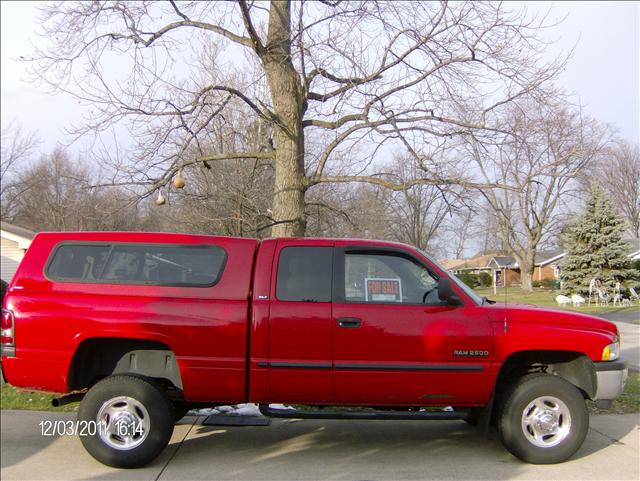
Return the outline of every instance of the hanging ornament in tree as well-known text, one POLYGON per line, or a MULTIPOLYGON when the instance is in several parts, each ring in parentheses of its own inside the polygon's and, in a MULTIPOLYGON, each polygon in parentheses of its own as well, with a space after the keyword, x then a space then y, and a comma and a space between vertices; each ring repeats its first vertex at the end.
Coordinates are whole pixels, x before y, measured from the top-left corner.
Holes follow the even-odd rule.
POLYGON ((160 189, 158 192, 158 196, 155 202, 158 206, 164 205, 166 203, 166 199, 162 193, 162 192, 160 189))
POLYGON ((183 177, 181 175, 181 171, 179 170, 177 174, 174 178, 173 183, 174 187, 178 189, 182 189, 185 185, 185 181, 183 177))

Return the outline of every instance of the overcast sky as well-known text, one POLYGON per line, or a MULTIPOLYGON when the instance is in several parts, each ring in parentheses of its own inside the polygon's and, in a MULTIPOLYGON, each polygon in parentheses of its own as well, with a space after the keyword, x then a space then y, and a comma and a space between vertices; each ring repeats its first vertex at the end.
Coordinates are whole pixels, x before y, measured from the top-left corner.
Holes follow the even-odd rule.
MULTIPOLYGON (((575 47, 574 55, 558 83, 561 87, 575 94, 575 99, 585 106, 587 113, 614 126, 622 137, 640 143, 640 2, 524 2, 530 12, 544 12, 551 7, 553 20, 567 17, 561 25, 547 32, 549 40, 553 41, 549 48, 550 59, 575 47)), ((43 42, 34 35, 37 29, 37 2, 15 2, 1 1, 1 13, 1 59, 1 120, 3 129, 14 120, 26 129, 35 131, 43 141, 41 149, 48 153, 58 142, 70 140, 63 135, 63 127, 80 120, 81 108, 76 101, 64 96, 51 96, 25 81, 25 66, 17 59, 30 54, 32 41, 43 42)))

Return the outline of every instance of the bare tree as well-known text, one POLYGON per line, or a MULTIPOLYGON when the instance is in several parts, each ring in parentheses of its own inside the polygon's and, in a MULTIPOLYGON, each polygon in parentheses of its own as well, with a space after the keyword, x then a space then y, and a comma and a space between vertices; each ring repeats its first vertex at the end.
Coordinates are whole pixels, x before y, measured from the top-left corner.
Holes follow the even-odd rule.
POLYGON ((3 219, 11 215, 16 194, 20 189, 20 185, 17 181, 18 174, 25 168, 28 161, 32 158, 39 143, 39 141, 34 132, 25 132, 22 127, 13 123, 2 129, 1 133, 0 150, 0 195, 1 215, 3 219))
POLYGON ((410 147, 413 153, 427 152, 430 139, 497 128, 495 110, 526 94, 534 94, 558 73, 559 62, 541 66, 540 58, 545 46, 537 36, 542 25, 500 3, 460 2, 392 2, 274 1, 269 3, 240 1, 234 2, 129 2, 111 1, 54 3, 44 5, 44 35, 52 40, 51 47, 34 54, 33 72, 56 91, 66 91, 92 106, 92 112, 75 134, 102 132, 124 119, 138 143, 135 152, 137 163, 126 171, 133 177, 119 180, 148 186, 144 196, 168 184, 178 171, 200 162, 269 160, 273 165, 272 235, 304 235, 306 226, 305 196, 310 189, 324 183, 365 182, 398 191, 424 184, 492 188, 463 170, 445 176, 446 170, 417 169, 418 177, 398 183, 382 176, 375 160, 394 146, 410 147), (234 115, 233 99, 244 104, 271 135, 257 150, 241 144, 221 152, 210 151, 212 143, 206 141, 213 120, 234 115), (332 167, 336 159, 348 157, 356 147, 363 154, 359 161, 366 167, 341 172, 332 167), (310 138, 325 139, 323 146, 310 150, 310 138))
POLYGON ((504 121, 504 130, 510 130, 509 134, 482 140, 476 138, 469 144, 469 150, 476 163, 477 168, 487 183, 495 182, 518 186, 517 192, 500 189, 486 189, 481 191, 497 220, 497 234, 516 260, 520 269, 521 286, 523 291, 531 291, 536 250, 546 237, 560 229, 562 223, 572 211, 568 204, 572 190, 578 187, 575 179, 603 148, 607 140, 606 130, 594 121, 583 117, 579 111, 549 100, 545 104, 529 101, 520 102, 507 109, 504 121))
POLYGON ((640 239, 640 145, 619 139, 599 160, 593 173, 602 185, 615 206, 628 223, 631 236, 636 239, 640 239))
POLYGON ((182 191, 172 192, 164 209, 154 209, 147 212, 145 230, 163 230, 260 238, 267 236, 271 221, 270 206, 271 190, 268 186, 273 185, 273 170, 271 164, 260 159, 255 159, 240 163, 226 160, 218 162, 215 169, 192 170, 183 175, 189 188, 182 191))
MULTIPOLYGON (((445 218, 438 232, 438 241, 436 245, 440 259, 459 259, 464 257, 470 247, 477 247, 478 241, 481 237, 482 231, 478 212, 472 205, 459 209, 445 218)), ((430 252, 433 252, 434 248, 430 246, 430 252)))
POLYGON ((9 220, 36 231, 47 230, 133 230, 139 226, 139 217, 135 206, 131 201, 131 195, 120 188, 115 187, 99 189, 90 187, 92 181, 89 166, 73 163, 62 149, 58 148, 23 171, 19 176, 16 183, 21 189, 11 192, 13 208, 9 220))
POLYGON ((312 236, 343 237, 374 239, 386 239, 391 240, 389 226, 390 222, 387 208, 389 200, 389 191, 379 186, 364 184, 355 185, 343 184, 334 185, 330 184, 325 184, 315 189, 308 197, 307 203, 308 234, 312 236))
MULTIPOLYGON (((387 207, 389 223, 390 237, 395 240, 411 244, 421 249, 428 250, 433 246, 435 237, 446 218, 464 209, 467 202, 462 189, 449 185, 444 186, 420 184, 400 191, 391 191, 387 207)), ((419 168, 411 158, 403 157, 397 157, 389 170, 397 177, 399 183, 409 183, 420 176, 419 168)))
POLYGON ((452 257, 457 259, 461 258, 465 250, 467 240, 471 237, 470 235, 473 223, 474 212, 470 209, 468 209, 456 218, 460 221, 453 224, 455 227, 449 231, 454 234, 453 239, 455 239, 452 257))

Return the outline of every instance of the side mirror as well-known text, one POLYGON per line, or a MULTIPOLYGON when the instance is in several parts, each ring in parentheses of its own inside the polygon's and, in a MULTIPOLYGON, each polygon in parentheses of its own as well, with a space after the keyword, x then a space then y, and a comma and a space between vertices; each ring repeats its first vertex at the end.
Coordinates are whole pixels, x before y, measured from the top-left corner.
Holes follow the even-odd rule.
POLYGON ((462 305, 462 301, 454 291, 450 279, 448 278, 441 277, 438 282, 438 297, 440 301, 445 302, 450 305, 457 306, 462 305))

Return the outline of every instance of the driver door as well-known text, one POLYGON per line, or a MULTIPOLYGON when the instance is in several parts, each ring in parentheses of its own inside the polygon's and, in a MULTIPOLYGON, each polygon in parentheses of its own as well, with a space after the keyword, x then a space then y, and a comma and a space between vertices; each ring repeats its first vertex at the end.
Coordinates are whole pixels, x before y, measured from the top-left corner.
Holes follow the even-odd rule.
POLYGON ((471 318, 464 306, 449 306, 440 302, 437 295, 438 279, 419 257, 399 249, 353 248, 336 249, 334 286, 338 286, 333 306, 334 352, 334 376, 336 401, 341 404, 425 405, 434 404, 450 405, 472 403, 482 397, 486 383, 489 359, 463 359, 454 357, 454 349, 490 351, 492 340, 491 329, 487 319, 471 318))

